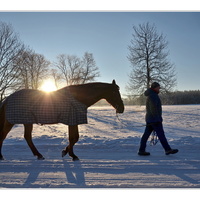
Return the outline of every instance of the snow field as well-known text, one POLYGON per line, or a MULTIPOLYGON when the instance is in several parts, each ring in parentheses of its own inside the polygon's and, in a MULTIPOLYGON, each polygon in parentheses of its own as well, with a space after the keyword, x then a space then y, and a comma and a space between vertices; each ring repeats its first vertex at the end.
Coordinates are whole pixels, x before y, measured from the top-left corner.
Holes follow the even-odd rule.
POLYGON ((159 142, 155 147, 148 144, 147 150, 151 152, 151 156, 147 157, 141 157, 137 155, 140 139, 145 127, 144 126, 145 107, 133 106, 126 106, 124 114, 119 114, 119 121, 112 107, 92 107, 88 109, 88 124, 79 126, 80 136, 79 142, 75 145, 74 150, 75 154, 80 158, 80 161, 74 162, 68 156, 61 158, 61 151, 68 144, 67 135, 67 126, 61 124, 40 126, 34 124, 33 136, 33 140, 36 146, 46 159, 42 161, 37 160, 32 154, 23 137, 23 125, 16 125, 8 135, 3 146, 3 154, 6 160, 0 161, 0 187, 3 188, 200 188, 200 157, 199 153, 200 147, 200 105, 185 105, 183 106, 163 106, 164 129, 169 142, 172 148, 178 148, 180 152, 174 155, 166 156, 159 142))

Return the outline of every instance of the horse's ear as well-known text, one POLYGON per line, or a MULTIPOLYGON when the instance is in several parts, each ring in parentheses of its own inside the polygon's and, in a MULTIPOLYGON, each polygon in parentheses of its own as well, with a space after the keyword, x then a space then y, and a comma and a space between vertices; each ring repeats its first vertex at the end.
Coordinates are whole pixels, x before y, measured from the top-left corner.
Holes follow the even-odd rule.
POLYGON ((116 85, 116 81, 114 80, 113 79, 112 84, 116 85))

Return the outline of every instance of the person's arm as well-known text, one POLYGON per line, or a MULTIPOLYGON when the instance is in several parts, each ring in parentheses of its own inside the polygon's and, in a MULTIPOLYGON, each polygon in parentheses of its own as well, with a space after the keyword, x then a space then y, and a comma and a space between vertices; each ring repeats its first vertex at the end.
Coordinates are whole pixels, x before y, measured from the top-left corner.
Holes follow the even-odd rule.
POLYGON ((159 99, 152 95, 150 95, 149 98, 149 105, 151 116, 153 117, 153 121, 158 122, 162 122, 161 109, 161 107, 159 99))

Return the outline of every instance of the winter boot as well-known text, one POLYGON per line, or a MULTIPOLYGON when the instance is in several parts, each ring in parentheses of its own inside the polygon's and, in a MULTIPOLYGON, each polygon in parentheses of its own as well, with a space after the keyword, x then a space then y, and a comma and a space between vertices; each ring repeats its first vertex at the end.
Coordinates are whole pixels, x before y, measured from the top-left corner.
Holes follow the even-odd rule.
POLYGON ((144 151, 140 151, 139 150, 138 155, 143 156, 149 156, 151 154, 148 152, 144 151))
POLYGON ((172 150, 165 151, 166 156, 167 155, 172 154, 176 154, 178 151, 178 149, 170 149, 172 150))

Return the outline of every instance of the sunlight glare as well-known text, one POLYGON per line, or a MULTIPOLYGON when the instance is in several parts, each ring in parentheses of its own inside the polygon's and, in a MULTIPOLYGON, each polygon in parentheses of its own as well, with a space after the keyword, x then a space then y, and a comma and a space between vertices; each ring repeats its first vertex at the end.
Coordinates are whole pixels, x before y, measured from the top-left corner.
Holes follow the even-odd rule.
POLYGON ((44 81, 41 87, 41 90, 47 92, 51 92, 57 90, 57 89, 54 82, 51 80, 48 80, 44 81))

